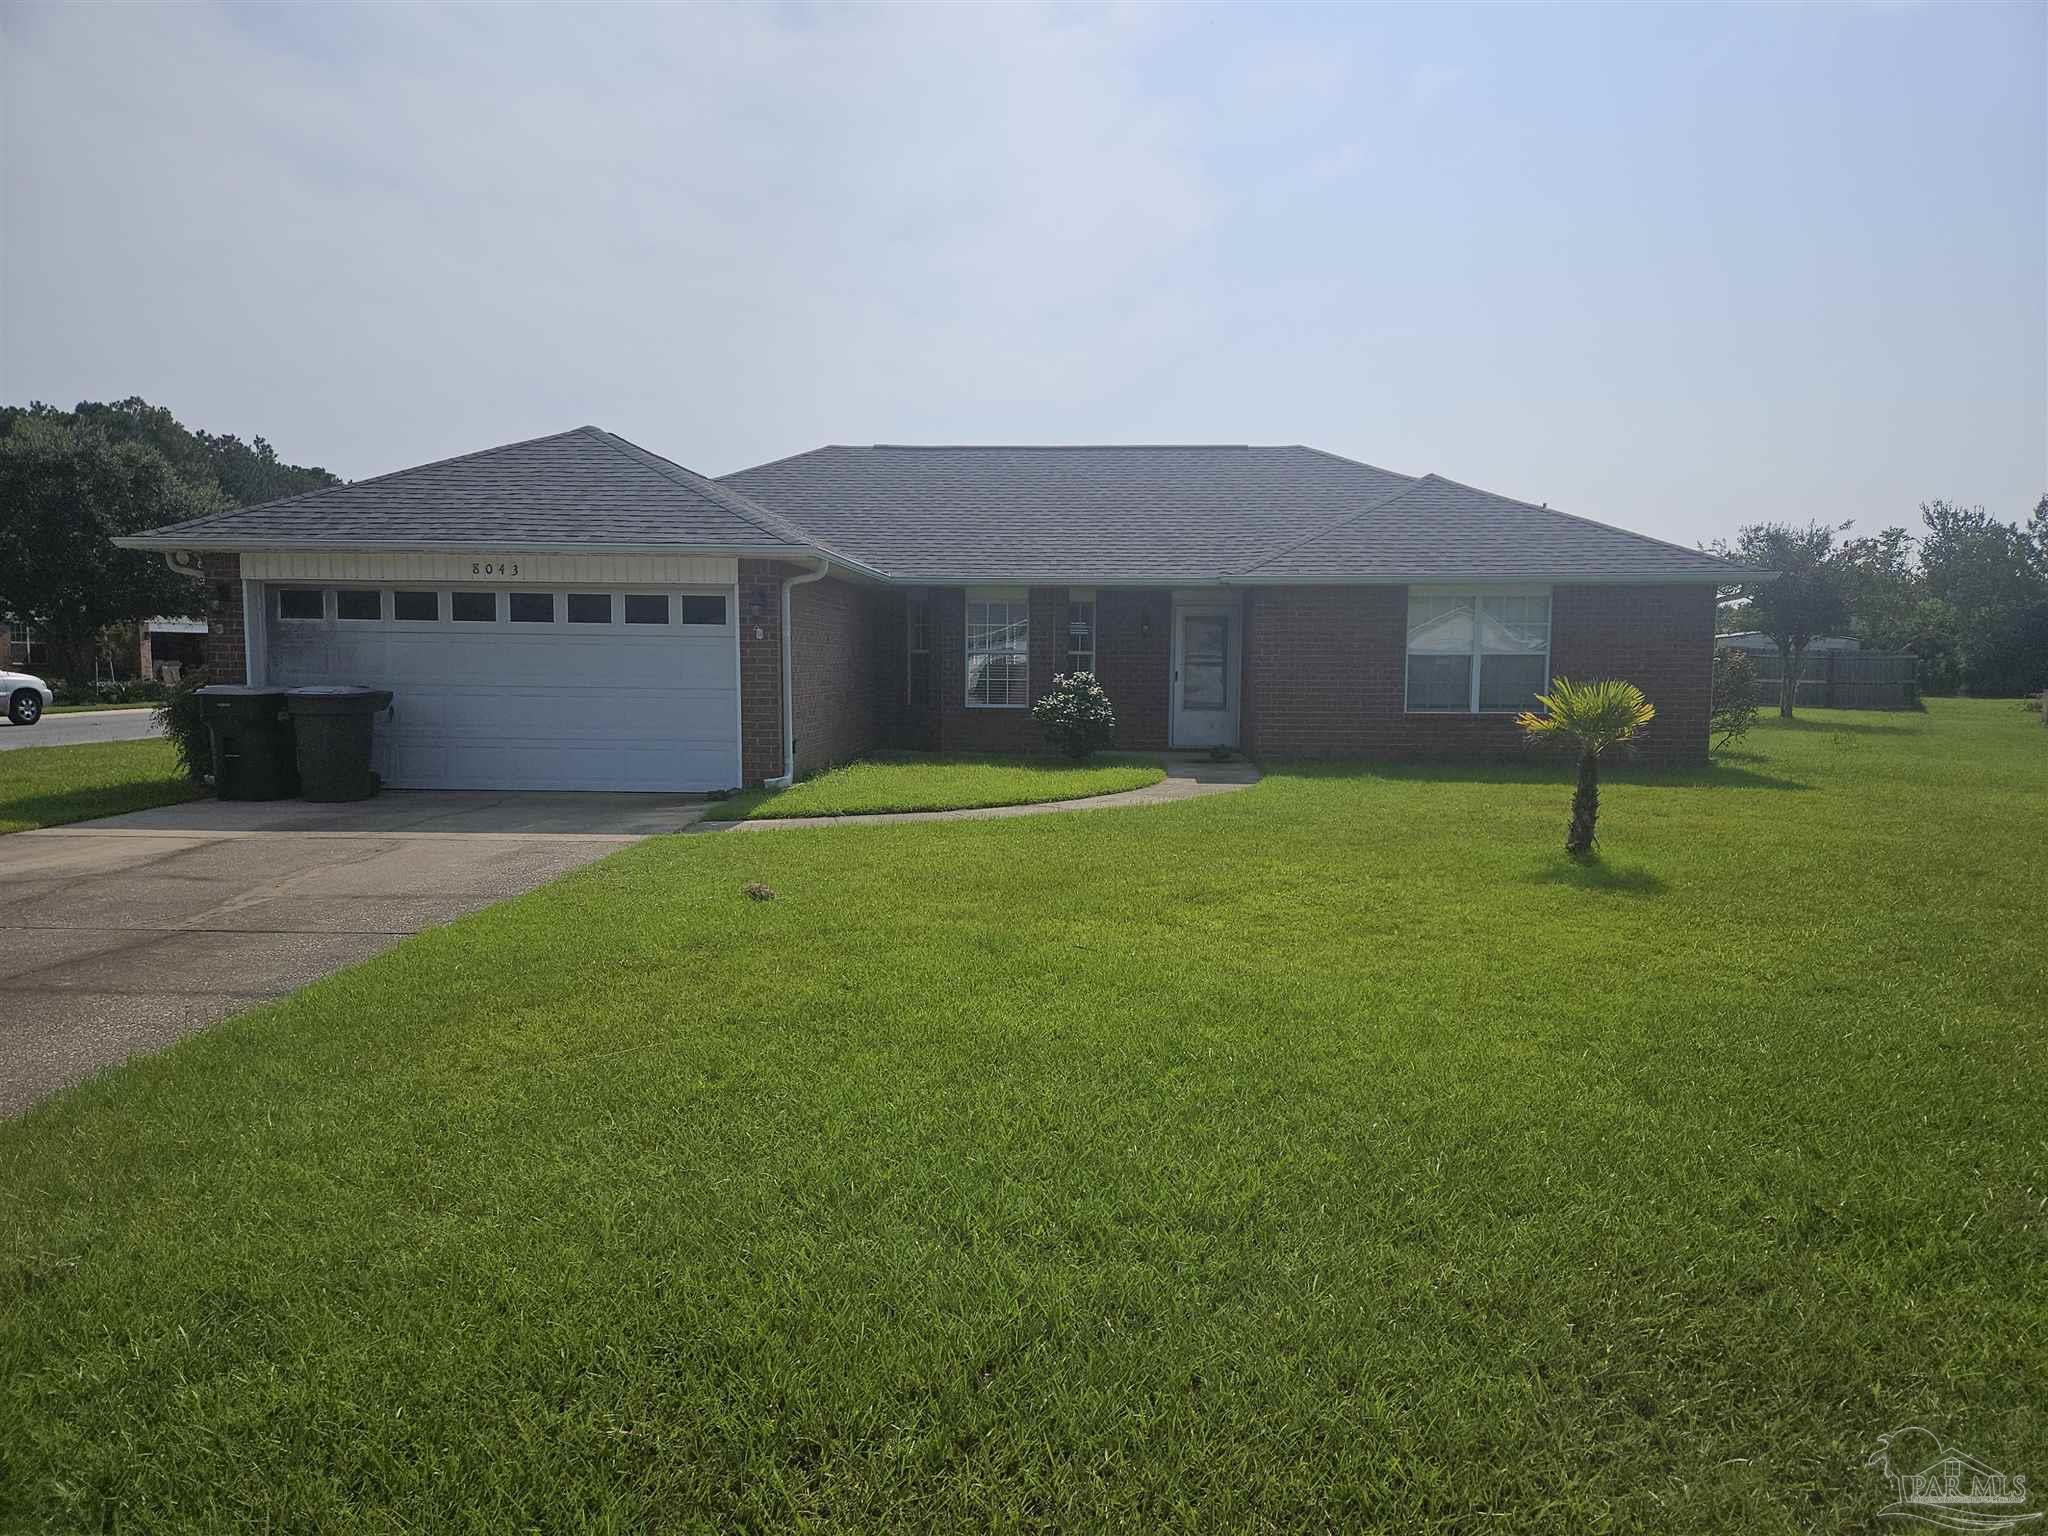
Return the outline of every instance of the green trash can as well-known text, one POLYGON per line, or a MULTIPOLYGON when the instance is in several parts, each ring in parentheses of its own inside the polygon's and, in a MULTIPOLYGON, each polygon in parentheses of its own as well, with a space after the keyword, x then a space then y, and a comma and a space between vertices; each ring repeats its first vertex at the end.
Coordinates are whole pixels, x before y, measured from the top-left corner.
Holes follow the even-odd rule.
POLYGON ((213 777, 216 795, 223 800, 274 800, 297 795, 299 788, 292 720, 286 708, 287 694, 283 689, 221 684, 198 689, 202 715, 211 737, 213 777))
POLYGON ((378 792, 379 781, 371 766, 374 716, 391 705, 392 692, 354 686, 320 686, 291 689, 288 702, 296 737, 297 764, 302 798, 311 801, 348 801, 368 798, 378 792))

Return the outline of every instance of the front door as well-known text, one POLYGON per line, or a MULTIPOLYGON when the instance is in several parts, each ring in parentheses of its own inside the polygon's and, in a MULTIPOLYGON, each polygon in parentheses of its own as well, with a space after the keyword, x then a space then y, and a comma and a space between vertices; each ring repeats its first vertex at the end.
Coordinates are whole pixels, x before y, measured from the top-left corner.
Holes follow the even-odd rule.
POLYGON ((1174 612, 1170 743, 1175 748, 1234 747, 1238 740, 1238 614, 1233 606, 1175 607, 1174 612))

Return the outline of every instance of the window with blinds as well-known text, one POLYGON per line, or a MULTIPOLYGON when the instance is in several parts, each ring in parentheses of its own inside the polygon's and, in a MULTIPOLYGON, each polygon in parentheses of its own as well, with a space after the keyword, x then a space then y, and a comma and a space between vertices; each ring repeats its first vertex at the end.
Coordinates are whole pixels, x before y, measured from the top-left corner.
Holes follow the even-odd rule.
POLYGON ((1529 708, 1548 681, 1551 603, 1548 593, 1439 592, 1410 589, 1408 613, 1406 707, 1411 712, 1512 712, 1529 708))
POLYGON ((970 707, 995 708, 1024 708, 1028 704, 1029 674, 1028 652, 1029 634, 1028 604, 1025 598, 988 598, 969 593, 966 608, 966 704, 970 707))

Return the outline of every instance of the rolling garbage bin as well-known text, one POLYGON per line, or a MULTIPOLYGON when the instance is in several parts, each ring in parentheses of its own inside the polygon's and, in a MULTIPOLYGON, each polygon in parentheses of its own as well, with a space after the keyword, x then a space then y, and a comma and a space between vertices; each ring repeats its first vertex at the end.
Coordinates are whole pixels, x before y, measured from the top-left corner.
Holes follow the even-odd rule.
POLYGON ((379 781, 371 766, 373 716, 392 704, 392 692, 353 686, 299 687, 290 691, 288 701, 296 734, 298 771, 302 798, 312 801, 346 801, 367 798, 378 792, 379 781))
POLYGON ((211 737, 213 778, 216 795, 223 800, 272 800, 294 796, 299 791, 292 720, 286 709, 287 693, 282 689, 220 684, 200 688, 201 713, 211 737))

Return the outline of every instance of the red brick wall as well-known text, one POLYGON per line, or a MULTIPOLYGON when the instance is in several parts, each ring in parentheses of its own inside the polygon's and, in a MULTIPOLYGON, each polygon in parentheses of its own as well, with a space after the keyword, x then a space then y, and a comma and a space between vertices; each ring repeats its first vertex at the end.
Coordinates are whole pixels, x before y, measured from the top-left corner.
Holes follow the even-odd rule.
MULTIPOLYGON (((1096 670, 1118 716, 1117 747, 1135 751, 1166 747, 1171 596, 1165 591, 1096 589, 1096 670)), ((933 669, 936 691, 933 725, 920 734, 915 720, 907 721, 905 731, 943 751, 1024 753, 1045 751, 1045 741, 1028 709, 971 709, 965 702, 965 588, 932 588, 933 669)), ((1029 695, 1034 702, 1067 667, 1069 589, 1062 587, 1030 588, 1029 695)))
POLYGON ((1096 590, 1097 638, 1097 675, 1110 698, 1117 720, 1116 747, 1128 750, 1165 750, 1169 740, 1171 594, 1165 590, 1096 590))
POLYGON ((1672 766, 1705 762, 1710 738, 1711 676, 1716 592, 1712 586, 1565 586, 1553 590, 1551 673, 1580 680, 1616 676, 1639 685, 1658 712, 1642 739, 1643 759, 1672 766))
MULTIPOLYGON (((1044 740, 1028 708, 969 708, 965 701, 965 588, 934 588, 931 593, 934 666, 937 694, 935 738, 938 750, 949 752, 1033 753, 1044 749, 1044 740)), ((1049 686, 1054 670, 1055 645, 1063 665, 1066 618, 1065 588, 1030 588, 1029 593, 1029 698, 1034 701, 1049 686)))
POLYGON ((893 740, 900 706, 903 646, 901 593, 829 578, 792 589, 796 771, 801 777, 876 749, 893 740))
POLYGON ((208 625, 204 656, 209 682, 235 684, 247 682, 244 615, 239 554, 209 554, 202 555, 205 615, 208 625))
MULTIPOLYGON (((1247 594, 1245 681, 1247 751, 1266 756, 1493 756, 1526 751, 1512 715, 1407 714, 1404 707, 1407 589, 1389 586, 1251 588, 1247 594)), ((1643 757, 1664 764, 1698 763, 1706 757, 1715 590, 1709 586, 1559 586, 1553 590, 1551 673, 1577 678, 1620 677, 1639 684, 1657 708, 1659 716, 1644 738, 1643 757)))
POLYGON ((794 575, 799 569, 774 561, 740 560, 738 574, 737 597, 740 638, 742 781, 752 787, 784 771, 781 690, 782 627, 781 584, 785 570, 794 575))

